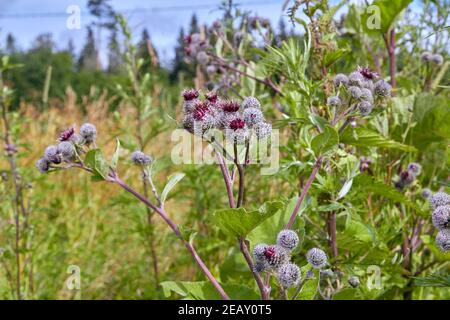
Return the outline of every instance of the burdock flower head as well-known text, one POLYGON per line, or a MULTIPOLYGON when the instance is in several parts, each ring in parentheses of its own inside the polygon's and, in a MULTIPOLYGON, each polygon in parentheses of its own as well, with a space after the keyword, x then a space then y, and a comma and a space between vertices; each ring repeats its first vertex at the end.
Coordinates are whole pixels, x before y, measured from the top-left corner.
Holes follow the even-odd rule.
POLYGON ((420 175, 421 171, 422 168, 420 164, 416 163, 410 163, 408 166, 408 171, 410 171, 415 177, 419 175, 420 175))
POLYGON ((195 89, 185 89, 182 94, 185 101, 190 101, 198 98, 199 96, 199 91, 195 89))
POLYGON ((140 166, 147 166, 151 164, 153 160, 150 156, 145 154, 144 152, 137 150, 132 153, 130 158, 133 164, 140 166))
POLYGON ((292 263, 287 263, 283 265, 278 269, 277 273, 277 277, 278 281, 283 288, 290 288, 295 286, 299 283, 301 274, 300 268, 296 265, 292 263))
POLYGON ((255 125, 264 121, 264 116, 262 112, 259 108, 251 107, 243 109, 243 118, 245 122, 249 127, 253 127, 255 125))
POLYGON ((438 54, 434 54, 431 56, 431 60, 434 64, 438 65, 442 65, 442 64, 444 60, 442 55, 438 54))
POLYGON ((96 140, 97 132, 95 125, 88 123, 84 123, 80 128, 80 134, 81 136, 88 145, 96 140))
POLYGON ((41 173, 45 173, 49 171, 50 167, 50 164, 48 160, 44 158, 40 158, 36 163, 36 167, 41 173))
POLYGON ((67 129, 66 129, 62 132, 61 133, 58 139, 61 142, 65 141, 69 141, 75 133, 75 131, 74 127, 72 127, 67 129))
POLYGON ((449 252, 450 250, 450 229, 443 229, 438 232, 438 233, 435 240, 437 245, 441 250, 445 252, 449 252))
POLYGON ((307 260, 309 264, 314 267, 314 268, 319 269, 323 268, 327 263, 327 258, 326 253, 322 250, 318 248, 313 248, 308 251, 306 255, 307 260))
POLYGON ((231 113, 238 112, 240 108, 240 104, 238 102, 231 100, 226 100, 228 101, 223 101, 221 105, 222 110, 225 112, 231 113))
POLYGON ((242 104, 243 108, 261 108, 261 107, 260 103, 258 99, 252 96, 249 96, 244 99, 242 104))
POLYGON ((431 197, 432 193, 432 191, 428 188, 424 188, 423 190, 422 188, 421 195, 423 199, 429 199, 431 197))
POLYGON ((430 206, 432 210, 434 210, 440 206, 449 205, 450 205, 450 195, 444 192, 441 192, 441 191, 432 195, 430 199, 430 206))
POLYGON ((68 161, 70 161, 74 159, 76 153, 75 148, 72 142, 66 141, 62 141, 64 142, 59 143, 57 147, 57 153, 60 154, 61 154, 63 160, 68 161))
POLYGON ((60 164, 62 161, 62 157, 58 150, 57 146, 51 145, 46 148, 44 152, 44 159, 45 159, 49 162, 56 164, 60 164))
POLYGON ((347 82, 351 85, 355 86, 360 87, 363 85, 364 79, 363 75, 359 72, 356 71, 349 74, 348 79, 349 81, 347 82))
POLYGON ((380 80, 374 84, 374 94, 382 98, 389 97, 391 94, 392 87, 385 81, 384 80, 380 80))
POLYGON ((280 231, 277 237, 277 244, 282 247, 286 249, 291 250, 295 249, 299 243, 299 238, 296 232, 295 232, 291 230, 288 229, 280 231))
POLYGON ((230 121, 227 128, 225 133, 228 139, 238 144, 244 144, 248 139, 250 135, 250 133, 244 120, 240 118, 237 118, 230 121))
POLYGON ((357 71, 363 76, 365 80, 372 80, 372 81, 378 78, 379 74, 371 70, 367 67, 364 67, 358 66, 357 71))
POLYGON ((286 249, 278 245, 273 245, 259 244, 254 247, 253 254, 258 272, 264 271, 270 269, 278 269, 282 265, 288 262, 290 258, 289 253, 286 249))
POLYGON ((368 101, 360 101, 357 106, 361 115, 364 116, 366 116, 370 114, 372 110, 372 103, 371 103, 368 101))
POLYGON ((332 96, 327 98, 327 105, 331 107, 337 107, 341 105, 341 101, 338 96, 332 96))
POLYGON ((337 74, 334 79, 333 82, 335 86, 336 87, 343 86, 347 86, 349 82, 349 80, 347 76, 341 73, 339 74, 337 74))
POLYGON ((438 230, 449 228, 450 226, 450 205, 445 205, 437 207, 433 212, 432 217, 433 226, 434 225, 438 230))
POLYGON ((348 91, 352 98, 357 99, 359 99, 360 98, 362 93, 360 88, 356 86, 352 86, 348 88, 348 91))

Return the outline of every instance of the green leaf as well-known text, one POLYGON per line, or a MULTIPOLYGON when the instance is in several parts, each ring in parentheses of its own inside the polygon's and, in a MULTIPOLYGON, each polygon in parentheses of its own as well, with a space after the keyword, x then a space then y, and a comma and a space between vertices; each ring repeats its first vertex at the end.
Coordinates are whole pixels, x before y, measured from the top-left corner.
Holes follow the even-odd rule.
POLYGON ((424 277, 419 278, 415 278, 415 283, 417 286, 426 287, 450 287, 450 274, 431 274, 424 277))
POLYGON ((170 191, 174 188, 177 183, 185 177, 185 173, 176 173, 172 175, 171 175, 168 182, 164 188, 162 193, 161 196, 161 202, 164 203, 170 191))
POLYGON ((236 236, 245 236, 267 219, 269 218, 284 207, 283 203, 279 201, 272 202, 265 202, 258 210, 248 211, 244 208, 237 208, 217 210, 213 214, 213 218, 217 226, 224 232, 229 235, 236 236))
POLYGON ((338 145, 339 141, 339 137, 338 133, 336 129, 328 125, 323 128, 323 132, 318 135, 312 139, 311 143, 311 147, 314 152, 316 156, 322 155, 334 149, 338 145))
POLYGON ((89 151, 86 155, 85 160, 85 164, 91 168, 94 172, 94 174, 100 178, 106 179, 107 178, 110 171, 109 165, 108 164, 105 159, 101 150, 99 149, 94 149, 89 151))
MULTIPOLYGON (((288 221, 298 200, 297 195, 289 200, 284 210, 279 211, 263 222, 250 233, 247 238, 253 246, 257 243, 273 243, 278 232, 284 228, 288 221)), ((301 218, 302 213, 311 205, 311 197, 307 196, 302 203, 298 212, 296 221, 293 228, 299 235, 301 241, 303 241, 303 237, 300 235, 304 234, 304 222, 301 218)))
POLYGON ((416 123, 416 124, 412 130, 411 134, 413 142, 418 148, 422 148, 433 142, 438 142, 448 140, 450 137, 450 101, 443 96, 437 96, 430 94, 423 94, 416 97, 414 104, 413 119, 416 123))
POLYGON ((306 280, 306 281, 300 293, 297 298, 297 300, 313 300, 316 295, 319 281, 319 270, 311 268, 312 267, 308 264, 301 268, 301 273, 303 278, 310 269, 314 272, 314 276, 312 279, 306 280))
MULTIPOLYGON (((181 296, 185 299, 206 300, 221 300, 222 298, 212 284, 206 281, 192 282, 183 282, 167 281, 160 283, 163 289, 164 297, 169 298, 173 292, 181 296)), ((232 299, 243 300, 256 300, 260 298, 255 291, 244 285, 230 284, 223 284, 222 286, 227 293, 232 299)))
POLYGON ((355 128, 347 127, 344 131, 341 136, 340 142, 342 143, 360 147, 372 147, 389 148, 396 149, 408 152, 412 152, 417 150, 412 146, 406 145, 396 141, 388 139, 382 136, 378 133, 369 129, 361 127, 355 128))
POLYGON ((365 8, 365 10, 361 17, 361 22, 364 30, 369 33, 387 33, 392 27, 397 18, 400 14, 413 0, 397 0, 393 1, 389 0, 375 0, 369 7, 365 8), (373 27, 377 22, 379 23, 379 28, 373 27), (374 21, 375 18, 377 21, 374 21))
POLYGON ((118 159, 119 161, 120 149, 120 142, 118 138, 116 141, 116 148, 113 156, 111 162, 111 167, 115 170, 117 169, 118 159))

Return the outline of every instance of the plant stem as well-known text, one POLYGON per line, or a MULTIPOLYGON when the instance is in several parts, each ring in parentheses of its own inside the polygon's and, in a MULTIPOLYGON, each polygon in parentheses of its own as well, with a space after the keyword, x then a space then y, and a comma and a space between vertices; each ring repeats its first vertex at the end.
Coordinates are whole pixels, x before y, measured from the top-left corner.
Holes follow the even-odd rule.
POLYGON ((148 207, 157 213, 169 226, 178 238, 182 241, 185 246, 189 251, 200 268, 219 293, 221 297, 225 300, 230 300, 230 298, 212 274, 198 254, 192 244, 184 239, 177 225, 172 221, 163 208, 159 208, 152 203, 146 198, 124 182, 116 175, 111 176, 111 181, 116 183, 143 203, 148 207))
POLYGON ((223 157, 220 153, 216 151, 216 153, 221 170, 224 180, 227 192, 229 204, 230 208, 234 208, 236 207, 234 199, 232 183, 231 180, 227 166, 223 157))
POLYGON ((245 171, 243 165, 239 163, 237 147, 237 143, 234 143, 234 149, 235 159, 234 159, 236 166, 238 170, 239 178, 239 182, 238 197, 237 206, 238 208, 242 206, 244 198, 245 184, 245 180, 244 182, 245 176, 245 171))
POLYGON ((329 226, 330 240, 330 244, 332 252, 334 257, 338 257, 337 238, 336 218, 336 212, 334 211, 332 212, 331 213, 329 219, 329 226))
POLYGON ((291 229, 294 223, 297 216, 297 214, 305 197, 309 190, 317 174, 317 173, 321 166, 323 161, 323 156, 319 156, 317 159, 312 172, 305 185, 299 197, 298 198, 296 205, 292 213, 288 222, 285 227, 287 229, 291 229))
POLYGON ((261 276, 255 269, 252 258, 249 252, 248 247, 247 241, 244 237, 240 237, 239 239, 240 249, 254 277, 259 289, 261 294, 261 298, 264 300, 269 300, 270 291, 270 287, 269 287, 265 285, 261 276))
POLYGON ((391 94, 394 96, 395 95, 396 81, 395 74, 396 76, 396 65, 395 48, 396 44, 395 37, 395 27, 393 27, 389 33, 384 35, 383 36, 388 53, 390 64, 389 66, 391 83, 392 89, 395 91, 391 94))

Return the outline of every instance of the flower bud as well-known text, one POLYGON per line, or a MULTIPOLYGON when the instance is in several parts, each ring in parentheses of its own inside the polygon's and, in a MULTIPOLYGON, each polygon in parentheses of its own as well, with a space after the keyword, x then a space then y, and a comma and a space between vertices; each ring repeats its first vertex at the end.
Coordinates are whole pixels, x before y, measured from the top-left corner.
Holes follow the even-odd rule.
POLYGON ((58 153, 58 149, 57 146, 51 145, 46 148, 44 154, 44 159, 45 159, 49 162, 57 164, 60 164, 62 161, 61 155, 58 153))
POLYGON ((243 114, 243 118, 247 125, 251 127, 264 121, 264 117, 262 111, 257 108, 252 107, 244 109, 243 114))
POLYGON ((149 156, 144 153, 145 152, 139 151, 135 151, 132 153, 130 158, 133 163, 134 164, 140 166, 146 166, 152 163, 153 159, 149 156))
POLYGON ((360 101, 357 106, 361 115, 363 116, 367 116, 371 113, 372 109, 372 105, 370 102, 366 101, 360 101))
POLYGON ((444 205, 438 207, 433 211, 432 218, 433 225, 438 229, 442 229, 449 228, 450 226, 450 205, 444 205))
POLYGON ((94 142, 96 138, 97 132, 95 125, 88 123, 84 123, 80 128, 80 134, 86 143, 89 143, 87 144, 94 142))
POLYGON ((337 74, 333 80, 335 87, 343 86, 347 86, 349 81, 348 77, 345 75, 341 73, 339 74, 337 74))
POLYGON ((259 100, 252 96, 249 96, 244 99, 242 103, 243 108, 261 108, 261 106, 259 100))
POLYGON ((429 199, 431 197, 432 193, 432 191, 428 188, 424 188, 423 190, 422 188, 421 194, 422 198, 427 199, 429 199))
POLYGON ((262 139, 268 136, 272 133, 272 128, 271 124, 264 122, 260 122, 253 127, 253 129, 258 139, 262 139))
POLYGON ((421 54, 421 60, 424 62, 430 62, 432 59, 432 53, 427 51, 426 51, 421 54))
POLYGON ((410 163, 408 166, 408 171, 409 171, 416 177, 421 174, 421 169, 422 169, 420 164, 416 163, 410 163))
POLYGON ((438 232, 438 233, 435 240, 437 245, 441 250, 445 252, 449 252, 450 250, 450 229, 443 229, 438 232))
POLYGON ((379 81, 375 83, 374 90, 375 95, 376 95, 380 97, 389 97, 391 94, 391 87, 388 83, 383 80, 379 80, 379 81))
POLYGON ((277 244, 282 247, 286 249, 291 250, 295 249, 299 243, 299 238, 296 232, 287 229, 285 230, 280 231, 277 237, 277 244))
POLYGON ((446 205, 450 205, 450 195, 444 192, 436 192, 430 199, 430 206, 432 210, 435 210, 437 207, 446 205))
POLYGON ((64 142, 59 143, 57 147, 57 150, 60 155, 61 153, 62 159, 68 161, 73 160, 73 159, 75 155, 75 148, 72 142, 66 141, 62 141, 64 142))
POLYGON ((332 96, 327 98, 327 106, 333 107, 337 107, 341 105, 341 99, 340 101, 339 97, 335 96, 332 96))
POLYGON ((442 55, 438 54, 434 54, 431 56, 431 60, 434 64, 438 65, 442 65, 442 64, 444 60, 442 55))
POLYGON ((360 88, 356 86, 352 86, 348 88, 348 91, 352 98, 355 99, 359 99, 362 93, 360 88))
POLYGON ((327 263, 327 258, 326 253, 322 250, 318 248, 313 248, 307 252, 306 257, 309 264, 311 264, 314 268, 319 269, 323 268, 327 263))
POLYGON ((41 173, 45 173, 49 171, 50 165, 49 161, 43 157, 36 162, 36 167, 41 173))
POLYGON ((364 79, 363 75, 359 72, 352 72, 348 77, 348 81, 350 85, 354 86, 361 87, 364 81, 364 79))
POLYGON ((360 281, 358 277, 356 276, 351 276, 348 280, 349 285, 354 288, 356 288, 360 286, 360 281))
POLYGON ((277 278, 280 284, 283 288, 290 288, 295 286, 299 283, 301 274, 300 268, 296 265, 292 263, 288 263, 284 264, 278 269, 277 274, 277 278))

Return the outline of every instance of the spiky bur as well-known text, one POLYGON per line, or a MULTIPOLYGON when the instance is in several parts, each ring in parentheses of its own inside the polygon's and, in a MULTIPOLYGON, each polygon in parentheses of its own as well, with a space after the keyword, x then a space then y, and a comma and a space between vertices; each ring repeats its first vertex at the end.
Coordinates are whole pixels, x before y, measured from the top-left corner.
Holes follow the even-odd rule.
POLYGON ((431 209, 434 210, 440 206, 449 205, 450 205, 450 195, 444 192, 440 191, 432 195, 429 201, 431 209))
POLYGON ((96 140, 97 132, 95 125, 88 123, 84 123, 80 128, 80 135, 84 140, 88 145, 96 140))
POLYGON ((45 173, 49 171, 50 167, 50 163, 47 159, 43 158, 40 158, 36 163, 36 167, 41 173, 45 173))
POLYGON ((336 276, 334 272, 330 269, 323 269, 321 270, 320 271, 320 276, 322 279, 331 278, 335 278, 336 276))
POLYGON ((424 199, 429 199, 431 197, 432 193, 432 192, 429 188, 425 188, 421 190, 421 197, 424 199))
POLYGON ((438 233, 435 240, 437 245, 441 250, 445 252, 449 252, 450 250, 450 229, 443 229, 438 232, 438 233))
POLYGON ((408 171, 410 171, 416 178, 419 174, 420 176, 421 170, 422 168, 420 164, 416 163, 410 163, 408 166, 408 171))
POLYGON ((57 153, 61 155, 62 159, 66 161, 70 161, 73 160, 76 154, 75 148, 72 142, 68 141, 64 141, 60 143, 59 143, 57 147, 57 153))
POLYGON ((414 182, 415 178, 414 174, 410 171, 409 170, 405 170, 401 172, 399 176, 399 180, 395 183, 395 187, 400 190, 401 190, 406 187, 411 185, 414 182))
POLYGON ((388 83, 383 80, 379 80, 379 81, 375 83, 374 88, 374 94, 378 96, 378 97, 385 98, 391 96, 391 92, 392 88, 388 83))
POLYGON ((56 164, 60 164, 62 161, 62 156, 58 151, 58 150, 57 146, 51 145, 46 148, 44 152, 44 160, 45 158, 48 162, 56 164))
POLYGON ((65 141, 69 141, 75 133, 75 131, 74 127, 72 127, 67 129, 66 129, 62 132, 61 133, 58 139, 61 142, 65 141))
POLYGON ((132 163, 139 166, 147 166, 151 164, 153 160, 150 156, 141 151, 137 150, 132 153, 130 157, 132 163))
POLYGON ((290 288, 296 286, 299 282, 301 277, 301 273, 300 268, 296 265, 292 263, 287 263, 279 267, 277 274, 277 279, 280 285, 284 288, 290 288))
POLYGON ((335 96, 332 96, 327 98, 327 105, 331 107, 337 107, 341 105, 341 99, 340 101, 339 97, 335 96))
POLYGON ((278 245, 288 250, 294 250, 297 246, 299 243, 299 238, 296 232, 295 232, 291 230, 288 229, 280 231, 277 237, 277 245, 278 245))
POLYGON ((356 276, 351 276, 348 280, 349 285, 354 288, 356 288, 360 286, 360 281, 358 277, 356 276))
POLYGON ((253 129, 258 139, 262 139, 268 136, 272 133, 272 126, 270 123, 262 122, 257 124, 253 127, 253 129))
POLYGON ((261 108, 261 106, 259 100, 252 96, 249 96, 244 99, 242 104, 243 108, 261 108))
POLYGON ((288 262, 290 258, 289 251, 282 247, 278 245, 273 245, 259 244, 255 246, 253 251, 253 255, 255 262, 255 268, 257 272, 260 272, 270 270, 276 270, 282 265, 288 262))
POLYGON ((370 89, 366 88, 362 88, 361 91, 360 99, 371 103, 372 105, 373 101, 373 97, 372 92, 370 89))
POLYGON ((373 71, 369 68, 368 67, 364 67, 358 66, 357 71, 358 72, 362 75, 364 80, 368 80, 372 81, 378 78, 379 77, 378 73, 377 73, 373 71))
POLYGON ((197 61, 200 65, 206 66, 208 64, 209 60, 209 58, 206 52, 202 51, 200 51, 197 55, 196 57, 197 61))
POLYGON ((362 93, 360 88, 356 86, 352 86, 348 88, 348 91, 350 95, 353 99, 358 99, 360 98, 362 93))
POLYGON ((371 113, 372 109, 372 103, 371 103, 368 101, 362 101, 357 104, 357 106, 359 111, 362 116, 367 116, 371 113))
POLYGON ((350 73, 348 77, 348 81, 349 85, 360 87, 363 85, 364 79, 363 75, 359 72, 355 71, 355 72, 350 73))
POLYGON ((333 80, 335 87, 343 86, 347 86, 349 82, 349 80, 347 76, 343 74, 337 74, 333 80))
POLYGON ((442 65, 444 60, 442 55, 438 54, 434 54, 431 56, 431 60, 434 64, 438 65, 442 65))
POLYGON ((327 258, 326 253, 322 250, 318 248, 312 248, 307 252, 306 256, 308 263, 312 266, 317 269, 320 269, 324 267, 327 263, 327 258))
POLYGON ((450 205, 442 205, 434 209, 432 216, 432 220, 433 224, 436 228, 440 230, 443 229, 450 228, 450 205))
POLYGON ((427 51, 424 51, 421 55, 421 60, 424 62, 430 62, 432 59, 432 53, 427 51))
POLYGON ((253 107, 249 107, 243 110, 243 118, 245 122, 250 128, 264 121, 265 120, 262 112, 260 109, 253 107))

